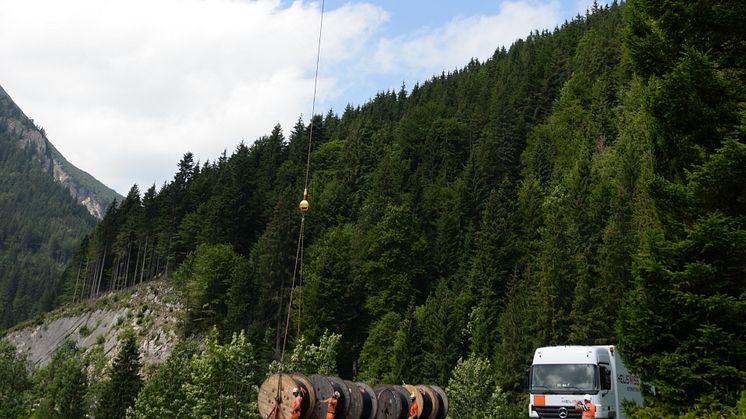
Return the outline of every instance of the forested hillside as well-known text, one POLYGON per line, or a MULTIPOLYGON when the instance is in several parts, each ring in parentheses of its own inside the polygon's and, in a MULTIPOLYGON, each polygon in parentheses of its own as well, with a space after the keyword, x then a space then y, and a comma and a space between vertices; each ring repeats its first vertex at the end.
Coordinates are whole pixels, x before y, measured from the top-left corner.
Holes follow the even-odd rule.
MULTIPOLYGON (((660 391, 649 417, 679 414, 690 409, 725 409, 736 404, 746 381, 746 301, 746 217, 744 121, 744 11, 742 5, 637 1, 597 8, 552 31, 535 32, 482 62, 472 61, 462 69, 402 90, 381 93, 368 103, 299 122, 287 133, 278 125, 268 135, 204 163, 185 153, 171 182, 141 192, 136 185, 119 205, 111 207, 64 273, 64 301, 87 299, 162 275, 172 279, 188 307, 185 334, 200 334, 215 326, 226 343, 241 330, 258 358, 268 360, 279 355, 296 259, 308 136, 313 132, 309 194, 311 209, 305 217, 302 272, 295 284, 291 337, 318 343, 326 331, 341 335, 337 361, 339 375, 374 382, 426 382, 446 386, 465 360, 483 366, 491 383, 521 401, 523 376, 536 346, 562 344, 618 344, 631 367, 660 391)), ((176 358, 164 367, 176 372, 185 359, 176 358)))
POLYGON ((49 310, 58 304, 60 277, 70 259, 79 249, 80 243, 95 225, 95 218, 76 200, 67 188, 75 182, 71 179, 65 187, 54 180, 59 173, 55 167, 56 162, 61 161, 68 165, 62 170, 69 170, 72 166, 47 142, 42 129, 35 127, 0 87, 0 215, 0 313, 0 329, 6 328, 20 321, 49 310))

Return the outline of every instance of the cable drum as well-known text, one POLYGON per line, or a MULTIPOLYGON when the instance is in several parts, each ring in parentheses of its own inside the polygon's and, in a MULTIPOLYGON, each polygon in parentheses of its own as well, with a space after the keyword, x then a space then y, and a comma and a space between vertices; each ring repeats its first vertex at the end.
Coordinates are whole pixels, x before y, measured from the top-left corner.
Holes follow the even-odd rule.
POLYGON ((354 383, 361 395, 363 409, 362 410, 361 419, 375 419, 377 410, 377 399, 376 394, 372 387, 365 383, 361 382, 354 383))
POLYGON ((310 380, 304 375, 300 373, 293 373, 291 376, 297 384, 302 396, 301 409, 301 419, 307 419, 311 418, 313 412, 316 404, 316 393, 310 380))
POLYGON ((330 381, 325 376, 319 375, 311 375, 308 377, 312 384, 316 394, 316 398, 315 413, 318 418, 325 418, 328 405, 323 403, 319 403, 320 400, 331 398, 335 390, 330 381))
POLYGON ((418 408, 417 414, 418 418, 427 419, 429 414, 432 409, 432 404, 429 400, 425 401, 422 393, 413 385, 404 384, 403 386, 408 393, 407 400, 409 400, 410 409, 412 404, 411 395, 414 395, 418 408))
POLYGON ((350 390, 348 386, 345 381, 338 377, 334 376, 327 376, 327 378, 331 383, 335 390, 335 391, 339 392, 340 397, 339 397, 335 413, 336 417, 344 418, 348 418, 349 413, 350 409, 350 390))
POLYGON ((422 409, 419 417, 422 419, 438 419, 441 408, 437 394, 430 386, 424 385, 417 385, 416 388, 418 392, 422 397, 423 401, 422 409))
POLYGON ((347 417, 347 419, 363 419, 363 402, 362 395, 358 388, 356 384, 350 381, 345 380, 344 382, 347 386, 349 391, 349 407, 347 417))
POLYGON ((444 390, 440 387, 436 385, 428 385, 434 391, 438 401, 440 407, 438 413, 435 417, 435 419, 445 419, 448 413, 449 407, 448 399, 444 390))
POLYGON ((292 393, 292 389, 298 387, 301 393, 305 392, 301 406, 301 418, 305 419, 309 418, 314 407, 315 398, 311 389, 302 381, 287 374, 279 373, 270 375, 260 386, 258 397, 258 405, 260 414, 262 418, 273 417, 290 417, 293 408, 292 407, 295 397, 292 393))
POLYGON ((409 407, 409 397, 407 392, 403 387, 394 385, 380 385, 375 387, 377 398, 377 410, 376 419, 407 419, 409 407))

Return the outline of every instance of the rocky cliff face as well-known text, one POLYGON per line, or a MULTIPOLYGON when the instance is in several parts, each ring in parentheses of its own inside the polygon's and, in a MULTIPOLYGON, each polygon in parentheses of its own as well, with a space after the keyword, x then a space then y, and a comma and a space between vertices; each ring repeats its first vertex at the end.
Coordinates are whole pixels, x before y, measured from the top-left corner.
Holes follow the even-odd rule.
POLYGON ((32 120, 27 117, 0 85, 0 128, 11 134, 17 141, 17 145, 22 148, 30 148, 35 154, 45 171, 51 175, 57 183, 66 188, 77 201, 88 209, 89 213, 99 219, 103 217, 105 210, 115 198, 122 199, 117 193, 104 185, 87 173, 77 168, 67 161, 54 147, 47 138, 43 128, 37 127, 32 120))
POLYGON ((141 284, 132 289, 110 294, 98 300, 62 308, 46 315, 44 319, 19 326, 5 336, 32 365, 43 366, 49 362, 54 351, 66 340, 72 340, 85 351, 91 350, 95 345, 103 345, 103 351, 110 359, 115 356, 120 334, 124 329, 130 329, 136 334, 142 361, 146 364, 160 363, 166 360, 179 339, 179 331, 184 312, 183 306, 173 296, 173 289, 165 280, 141 284))

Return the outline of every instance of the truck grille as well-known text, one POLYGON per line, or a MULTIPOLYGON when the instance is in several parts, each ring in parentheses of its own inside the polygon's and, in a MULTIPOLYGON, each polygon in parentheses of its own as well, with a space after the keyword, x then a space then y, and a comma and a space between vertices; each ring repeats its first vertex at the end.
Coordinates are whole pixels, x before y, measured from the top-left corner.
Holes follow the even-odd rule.
POLYGON ((534 412, 535 410, 540 418, 547 419, 567 419, 582 418, 582 411, 578 410, 571 406, 533 406, 534 412))

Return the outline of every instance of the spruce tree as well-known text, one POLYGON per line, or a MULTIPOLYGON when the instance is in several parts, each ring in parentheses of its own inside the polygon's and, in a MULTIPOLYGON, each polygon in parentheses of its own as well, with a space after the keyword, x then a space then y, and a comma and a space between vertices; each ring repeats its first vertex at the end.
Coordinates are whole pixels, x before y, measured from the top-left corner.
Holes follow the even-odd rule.
POLYGON ((646 110, 650 116, 656 163, 650 188, 661 228, 651 233, 636 261, 635 286, 619 317, 620 348, 629 359, 629 366, 660 389, 659 400, 675 412, 695 400, 705 406, 712 403, 735 404, 746 381, 746 343, 743 332, 746 314, 746 210, 743 185, 746 131, 743 104, 745 100, 743 32, 746 22, 743 6, 739 3, 699 1, 672 4, 664 1, 631 1, 629 29, 626 40, 636 69, 646 81, 646 110))
POLYGON ((140 375, 141 361, 134 334, 128 332, 123 340, 121 348, 110 369, 108 379, 104 386, 95 417, 103 419, 124 418, 129 407, 134 405, 136 399, 143 385, 143 381, 140 375))

